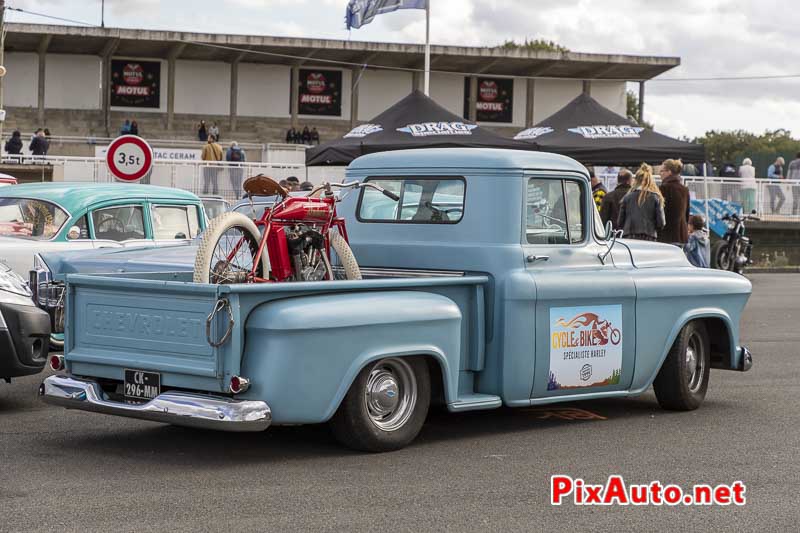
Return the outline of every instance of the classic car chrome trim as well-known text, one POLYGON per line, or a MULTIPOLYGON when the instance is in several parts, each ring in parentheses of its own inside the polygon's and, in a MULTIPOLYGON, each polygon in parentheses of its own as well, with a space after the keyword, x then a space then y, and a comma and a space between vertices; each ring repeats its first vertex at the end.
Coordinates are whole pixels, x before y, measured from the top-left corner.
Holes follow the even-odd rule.
POLYGON ((237 432, 249 432, 262 431, 268 428, 272 420, 270 408, 264 401, 236 400, 224 397, 180 392, 165 392, 145 404, 129 404, 108 400, 97 382, 63 375, 54 375, 45 379, 39 387, 39 396, 47 403, 68 408, 134 418, 183 426, 237 432))
MULTIPOLYGON (((467 274, 462 271, 432 270, 412 269, 385 268, 381 267, 360 267, 361 274, 366 277, 393 278, 442 278, 463 277, 467 274)), ((340 266, 333 266, 334 274, 344 274, 344 269, 340 266)))
POLYGON ((739 370, 743 372, 751 369, 753 364, 753 360, 752 355, 748 348, 744 346, 740 347, 741 354, 741 358, 739 368, 739 370))

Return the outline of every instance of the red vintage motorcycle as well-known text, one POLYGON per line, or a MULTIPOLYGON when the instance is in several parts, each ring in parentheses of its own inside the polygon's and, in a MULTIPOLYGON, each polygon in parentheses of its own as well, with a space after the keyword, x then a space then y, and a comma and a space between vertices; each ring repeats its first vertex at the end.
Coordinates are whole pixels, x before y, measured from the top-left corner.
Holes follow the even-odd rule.
POLYGON ((361 279, 359 267, 349 246, 344 220, 337 215, 336 204, 340 199, 334 194, 333 189, 373 188, 395 201, 400 198, 392 192, 371 183, 324 183, 309 192, 308 196, 292 196, 278 183, 270 177, 259 175, 246 179, 243 186, 250 200, 255 196, 273 196, 277 198, 276 203, 265 211, 257 221, 237 212, 226 212, 211 221, 201 240, 194 264, 194 282, 217 284, 334 280, 334 271, 330 259, 330 250, 333 249, 341 264, 346 279, 361 279))

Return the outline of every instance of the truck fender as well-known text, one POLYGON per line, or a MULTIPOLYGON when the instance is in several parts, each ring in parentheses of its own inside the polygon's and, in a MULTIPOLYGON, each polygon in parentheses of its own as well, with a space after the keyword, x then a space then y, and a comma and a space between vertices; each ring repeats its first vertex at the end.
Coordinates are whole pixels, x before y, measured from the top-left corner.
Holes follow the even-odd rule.
POLYGON ((245 346, 241 367, 242 375, 251 380, 251 387, 241 398, 267 401, 272 411, 274 424, 317 423, 327 421, 335 412, 351 384, 364 366, 380 358, 417 355, 430 356, 440 365, 444 382, 443 386, 447 401, 454 401, 457 394, 459 371, 462 366, 462 312, 454 301, 439 294, 416 291, 374 291, 339 293, 297 297, 263 303, 250 313, 245 324, 245 346))
POLYGON ((661 354, 657 365, 644 386, 631 392, 633 394, 641 394, 651 386, 659 372, 672 346, 685 325, 694 320, 708 318, 720 319, 724 323, 728 340, 728 346, 730 346, 732 351, 730 357, 731 364, 735 366, 735 362, 736 353, 733 333, 734 329, 732 321, 729 314, 724 309, 707 307, 688 310, 681 315, 670 332, 661 354))

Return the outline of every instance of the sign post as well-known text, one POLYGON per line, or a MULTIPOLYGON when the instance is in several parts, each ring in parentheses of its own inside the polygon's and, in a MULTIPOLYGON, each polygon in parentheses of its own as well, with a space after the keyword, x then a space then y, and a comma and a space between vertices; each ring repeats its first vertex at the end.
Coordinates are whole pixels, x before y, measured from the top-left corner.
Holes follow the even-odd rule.
POLYGON ((116 179, 125 182, 137 182, 149 173, 153 165, 153 151, 149 144, 143 139, 134 135, 123 135, 113 140, 109 146, 106 155, 106 161, 110 172, 116 179))

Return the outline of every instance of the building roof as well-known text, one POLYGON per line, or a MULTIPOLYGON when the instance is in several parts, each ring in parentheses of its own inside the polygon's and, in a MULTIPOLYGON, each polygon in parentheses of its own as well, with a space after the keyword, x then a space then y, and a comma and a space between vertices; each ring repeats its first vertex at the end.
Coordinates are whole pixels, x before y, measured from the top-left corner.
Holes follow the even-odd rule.
MULTIPOLYGON (((110 53, 118 57, 153 58, 165 59, 171 56, 182 59, 232 62, 237 61, 274 64, 343 67, 326 61, 341 61, 357 66, 365 64, 406 69, 423 69, 424 45, 248 35, 216 34, 171 31, 8 23, 5 44, 5 51, 103 55, 110 53)), ((681 60, 676 57, 644 56, 515 50, 495 48, 431 45, 431 70, 458 73, 476 73, 487 75, 553 78, 647 80, 657 76, 679 65, 681 60)))
POLYGON ((522 170, 541 170, 577 172, 588 176, 586 168, 575 160, 565 156, 544 152, 486 148, 428 148, 376 153, 363 156, 356 159, 348 166, 348 171, 356 171, 386 169, 418 169, 423 168, 446 169, 489 169, 495 171, 522 170))
POLYGON ((140 184, 52 182, 16 185, 2 188, 0 192, 0 197, 7 198, 28 198, 39 199, 56 203, 73 214, 92 205, 103 202, 118 200, 148 199, 163 200, 183 200, 195 203, 200 203, 199 198, 193 193, 179 189, 140 184))

